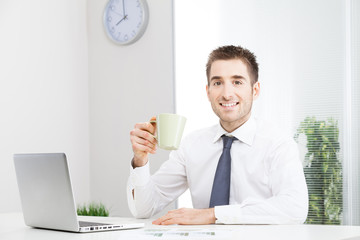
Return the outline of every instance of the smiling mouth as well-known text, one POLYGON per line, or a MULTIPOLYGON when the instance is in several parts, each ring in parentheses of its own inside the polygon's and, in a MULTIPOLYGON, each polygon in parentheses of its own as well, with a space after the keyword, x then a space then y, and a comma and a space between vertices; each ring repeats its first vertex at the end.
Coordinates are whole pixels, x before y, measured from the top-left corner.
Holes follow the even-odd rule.
POLYGON ((226 107, 233 107, 239 104, 239 102, 233 102, 231 103, 220 103, 221 106, 226 107))

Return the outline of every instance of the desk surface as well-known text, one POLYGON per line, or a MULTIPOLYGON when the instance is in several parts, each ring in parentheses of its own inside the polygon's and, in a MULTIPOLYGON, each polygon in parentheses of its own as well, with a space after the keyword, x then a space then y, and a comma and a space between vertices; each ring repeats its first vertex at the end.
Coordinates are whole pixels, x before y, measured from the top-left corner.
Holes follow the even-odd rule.
MULTIPOLYGON (((212 236, 206 237, 190 237, 172 236, 171 239, 234 239, 269 240, 274 239, 278 240, 287 239, 295 240, 299 239, 304 240, 308 239, 321 240, 343 239, 360 240, 360 226, 338 226, 316 225, 218 225, 184 226, 175 225, 171 226, 158 226, 152 225, 150 220, 142 220, 130 219, 128 220, 139 222, 145 222, 145 228, 134 230, 125 230, 105 232, 87 233, 73 233, 40 229, 30 228, 25 225, 21 213, 8 213, 4 214, 0 214, 0 240, 20 240, 24 239, 31 240, 53 240, 64 239, 68 240, 79 239, 87 240, 108 239, 110 240, 129 239, 129 234, 132 234, 133 238, 138 240, 146 238, 143 231, 155 230, 157 229, 167 231, 167 230, 186 231, 196 230, 222 232, 227 234, 216 237, 212 236)), ((100 222, 106 220, 106 222, 115 222, 120 219, 122 220, 125 218, 97 218, 94 220, 94 217, 81 217, 81 220, 92 220, 100 222)), ((166 239, 159 237, 153 237, 149 239, 166 239)))

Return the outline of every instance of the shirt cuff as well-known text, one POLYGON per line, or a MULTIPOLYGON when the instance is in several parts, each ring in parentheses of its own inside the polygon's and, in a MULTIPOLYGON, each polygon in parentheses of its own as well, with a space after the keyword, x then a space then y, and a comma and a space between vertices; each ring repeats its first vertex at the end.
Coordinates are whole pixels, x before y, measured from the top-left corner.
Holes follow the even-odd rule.
POLYGON ((135 170, 130 164, 130 177, 131 181, 133 184, 133 186, 141 187, 146 185, 150 179, 150 171, 149 162, 147 162, 144 166, 140 167, 136 167, 135 170))
POLYGON ((216 220, 215 224, 221 224, 236 223, 238 220, 236 216, 234 216, 234 210, 231 206, 227 205, 223 205, 225 206, 215 206, 214 208, 214 212, 216 220))

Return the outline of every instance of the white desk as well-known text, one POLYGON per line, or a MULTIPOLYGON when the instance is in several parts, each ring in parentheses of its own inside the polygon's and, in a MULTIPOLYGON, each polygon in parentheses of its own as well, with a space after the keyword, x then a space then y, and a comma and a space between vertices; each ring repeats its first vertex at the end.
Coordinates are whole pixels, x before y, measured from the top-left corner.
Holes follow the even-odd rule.
MULTIPOLYGON (((310 239, 317 240, 335 240, 343 239, 360 240, 360 226, 336 226, 314 225, 214 225, 192 226, 156 226, 152 225, 150 220, 145 220, 146 224, 145 229, 182 229, 185 230, 192 229, 213 230, 217 231, 223 230, 232 231, 226 238, 217 238, 213 237, 205 238, 199 238, 179 237, 175 239, 230 239, 273 240, 295 240, 299 239, 304 240, 310 239)), ((125 230, 105 232, 87 233, 73 233, 32 228, 25 226, 21 213, 11 213, 7 214, 0 214, 0 240, 20 240, 24 239, 29 240, 71 240, 76 239, 89 240, 110 240, 114 239, 118 240, 123 239, 127 240, 126 237, 130 232, 135 234, 143 232, 144 229, 134 230, 125 230)), ((114 221, 119 218, 96 218, 96 221, 101 221, 108 220, 105 222, 114 221)), ((91 217, 86 217, 81 220, 95 220, 91 217)), ((130 219, 134 221, 144 222, 144 220, 130 219)), ((139 235, 138 240, 141 240, 141 235, 139 235)))

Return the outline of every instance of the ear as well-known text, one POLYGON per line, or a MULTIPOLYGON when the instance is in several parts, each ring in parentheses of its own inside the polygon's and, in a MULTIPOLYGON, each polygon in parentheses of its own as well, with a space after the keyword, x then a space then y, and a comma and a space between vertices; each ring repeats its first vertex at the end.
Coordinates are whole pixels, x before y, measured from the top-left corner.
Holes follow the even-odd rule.
POLYGON ((209 95, 209 85, 207 83, 206 87, 206 91, 208 99, 210 102, 209 95))
POLYGON ((260 84, 261 83, 257 82, 253 85, 253 97, 255 101, 258 97, 260 93, 260 84))

